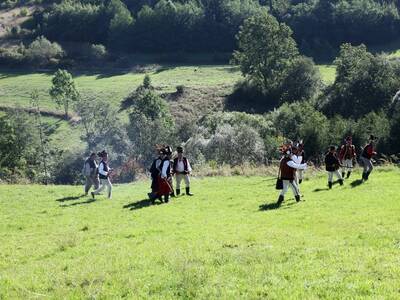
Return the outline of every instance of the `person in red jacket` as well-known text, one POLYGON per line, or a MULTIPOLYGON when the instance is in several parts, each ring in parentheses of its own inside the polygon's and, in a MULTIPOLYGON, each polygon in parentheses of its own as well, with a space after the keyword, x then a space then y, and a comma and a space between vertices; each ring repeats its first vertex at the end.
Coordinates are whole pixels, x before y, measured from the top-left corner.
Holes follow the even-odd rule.
POLYGON ((296 202, 300 202, 300 195, 298 186, 296 180, 296 170, 304 170, 307 168, 307 164, 301 164, 297 163, 292 160, 292 152, 290 148, 284 150, 284 155, 280 162, 279 178, 282 179, 283 187, 278 199, 277 204, 279 207, 284 200, 284 196, 290 187, 292 190, 296 200, 296 202))
POLYGON ((369 142, 364 148, 361 155, 360 159, 363 165, 363 170, 362 179, 366 182, 369 178, 369 176, 373 169, 372 158, 373 156, 377 154, 375 151, 374 147, 377 139, 375 136, 371 135, 369 141, 369 142))
POLYGON ((353 162, 356 158, 356 152, 355 147, 352 143, 352 138, 353 137, 349 136, 345 139, 345 145, 342 145, 342 146, 339 153, 339 159, 342 166, 342 178, 344 178, 347 170, 347 174, 346 178, 349 178, 351 174, 353 167, 353 162))

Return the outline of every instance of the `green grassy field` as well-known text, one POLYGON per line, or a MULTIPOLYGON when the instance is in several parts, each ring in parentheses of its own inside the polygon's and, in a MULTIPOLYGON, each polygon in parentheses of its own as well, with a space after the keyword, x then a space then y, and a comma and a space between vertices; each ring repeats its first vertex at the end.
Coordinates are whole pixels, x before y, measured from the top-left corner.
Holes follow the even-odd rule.
POLYGON ((65 186, 22 186, 0 185, 0 299, 48 298, 53 299, 111 298, 144 299, 314 299, 318 298, 337 299, 347 298, 396 299, 400 298, 400 211, 399 192, 400 168, 390 167, 373 172, 368 183, 357 185, 358 173, 342 187, 335 185, 332 191, 327 191, 325 173, 304 182, 302 186, 305 201, 297 204, 290 195, 280 209, 273 209, 278 194, 274 188, 275 178, 239 177, 193 179, 194 197, 181 196, 168 204, 150 206, 143 198, 148 190, 148 182, 115 186, 113 200, 108 200, 101 195, 96 201, 81 196, 81 187, 65 186))
MULTIPOLYGON (((228 65, 219 65, 215 66, 167 66, 148 72, 152 79, 154 86, 161 92, 174 92, 177 85, 183 85, 189 88, 212 88, 219 87, 226 90, 228 94, 231 88, 241 77, 239 70, 228 65)), ((46 109, 57 110, 56 106, 51 100, 48 94, 51 83, 52 73, 36 73, 0 70, 0 105, 5 106, 13 106, 17 104, 21 106, 29 106, 31 92, 35 89, 39 91, 41 102, 41 106, 46 109)), ((83 94, 96 95, 117 105, 133 90, 142 82, 145 74, 141 72, 129 72, 125 71, 120 73, 116 72, 107 73, 81 74, 74 74, 74 78, 79 91, 83 94)), ((335 75, 335 68, 330 65, 320 65, 321 74, 325 82, 329 83, 333 82, 335 75)))
MULTIPOLYGON (((194 88, 198 87, 231 86, 241 77, 239 72, 235 68, 228 66, 166 66, 159 69, 148 72, 152 79, 153 85, 161 92, 171 92, 175 91, 177 85, 182 85, 194 88)), ((35 89, 39 91, 41 98, 41 105, 45 108, 55 110, 56 106, 51 100, 48 94, 51 83, 52 73, 39 73, 0 71, 0 104, 5 105, 13 105, 17 103, 22 106, 29 105, 30 97, 31 92, 35 89)), ((114 72, 112 73, 84 74, 73 74, 76 85, 79 91, 84 94, 96 95, 113 103, 118 104, 132 91, 143 82, 145 73, 141 72, 114 72)))

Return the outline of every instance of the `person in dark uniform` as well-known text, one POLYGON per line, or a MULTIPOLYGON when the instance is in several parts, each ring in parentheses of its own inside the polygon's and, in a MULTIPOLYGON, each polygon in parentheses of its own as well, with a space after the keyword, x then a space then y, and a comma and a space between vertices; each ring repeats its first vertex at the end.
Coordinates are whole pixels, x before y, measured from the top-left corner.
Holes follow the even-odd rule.
POLYGON ((170 146, 166 146, 164 150, 164 155, 165 155, 160 165, 160 170, 161 170, 160 174, 158 178, 158 188, 157 195, 160 196, 164 196, 164 202, 167 203, 169 202, 169 198, 173 191, 172 184, 172 165, 171 160, 172 154, 172 150, 170 146))
POLYGON ((158 178, 160 175, 161 171, 160 166, 165 156, 163 149, 157 145, 156 149, 158 156, 153 162, 151 166, 149 171, 150 171, 152 181, 151 184, 151 193, 148 193, 149 199, 154 203, 157 198, 161 201, 162 201, 162 197, 161 196, 157 196, 158 184, 158 178))
POLYGON ((339 159, 338 159, 335 146, 330 146, 328 151, 325 156, 325 159, 326 171, 328 171, 328 185, 329 189, 331 189, 333 185, 333 176, 335 175, 339 180, 340 185, 343 185, 343 179, 339 171, 340 165, 339 159))
POLYGON ((85 195, 87 196, 89 191, 92 186, 94 186, 94 190, 98 189, 98 188, 100 184, 98 172, 98 166, 96 160, 96 153, 91 153, 90 157, 86 159, 84 164, 83 171, 82 170, 84 177, 85 175, 85 188, 84 186, 85 195))

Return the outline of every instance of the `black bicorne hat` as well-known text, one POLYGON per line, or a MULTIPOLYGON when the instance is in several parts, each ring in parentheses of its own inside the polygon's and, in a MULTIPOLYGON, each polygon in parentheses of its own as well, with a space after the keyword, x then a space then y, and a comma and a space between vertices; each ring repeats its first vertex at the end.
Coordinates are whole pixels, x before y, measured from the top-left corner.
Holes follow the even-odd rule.
POLYGON ((104 150, 102 151, 97 154, 99 157, 103 157, 109 154, 105 151, 107 150, 104 150))

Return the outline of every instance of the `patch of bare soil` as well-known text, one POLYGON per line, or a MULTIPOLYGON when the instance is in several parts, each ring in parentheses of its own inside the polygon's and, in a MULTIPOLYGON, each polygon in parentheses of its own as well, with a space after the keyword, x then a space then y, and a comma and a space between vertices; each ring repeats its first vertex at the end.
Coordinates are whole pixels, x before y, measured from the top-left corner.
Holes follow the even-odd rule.
POLYGON ((172 114, 178 123, 181 120, 191 120, 195 121, 207 114, 224 110, 225 100, 227 96, 231 93, 232 86, 222 85, 223 86, 195 88, 184 88, 183 92, 179 93, 178 92, 162 95, 163 98, 169 103, 172 114))
POLYGON ((33 13, 36 9, 36 6, 25 6, 21 7, 18 7, 10 9, 4 9, 0 10, 0 39, 4 38, 6 37, 8 32, 12 27, 19 26, 27 20, 28 20, 33 13), (22 15, 21 11, 26 11, 27 13, 26 15, 22 15))

